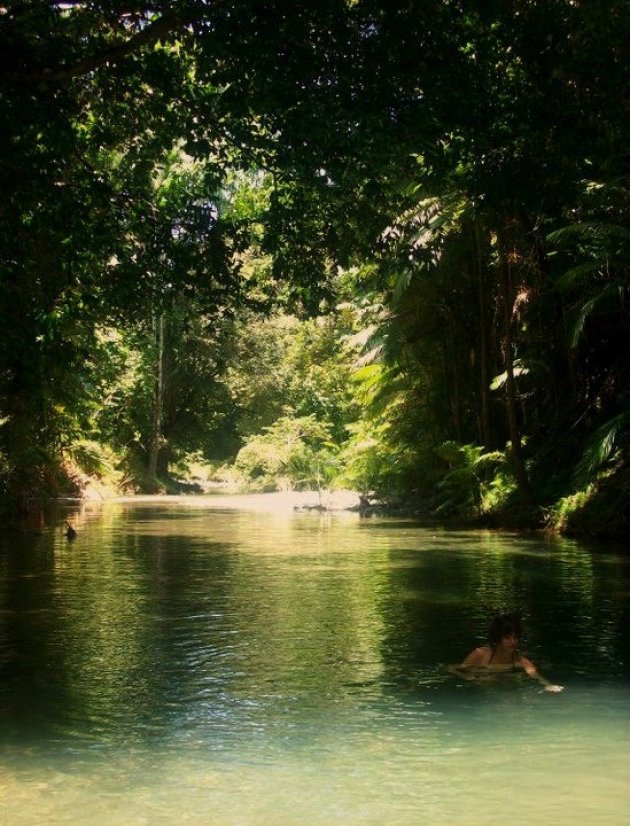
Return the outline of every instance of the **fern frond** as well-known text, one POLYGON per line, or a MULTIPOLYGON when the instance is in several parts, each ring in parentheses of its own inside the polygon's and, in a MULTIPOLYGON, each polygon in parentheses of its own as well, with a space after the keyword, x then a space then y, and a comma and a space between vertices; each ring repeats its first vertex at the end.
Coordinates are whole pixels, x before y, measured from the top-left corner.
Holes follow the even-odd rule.
POLYGON ((567 243, 573 244, 578 241, 585 243, 602 243, 609 245, 616 243, 630 243, 630 229, 622 225, 597 222, 580 222, 563 227, 550 233, 547 237, 551 243, 561 245, 567 243))
POLYGON ((579 264, 571 268, 565 272, 557 279, 556 284, 560 289, 565 290, 580 285, 600 270, 605 262, 597 260, 590 260, 579 264))
POLYGON ((507 458, 504 452, 500 451, 491 451, 482 454, 475 460, 474 464, 476 468, 482 468, 488 466, 499 466, 507 464, 507 458))

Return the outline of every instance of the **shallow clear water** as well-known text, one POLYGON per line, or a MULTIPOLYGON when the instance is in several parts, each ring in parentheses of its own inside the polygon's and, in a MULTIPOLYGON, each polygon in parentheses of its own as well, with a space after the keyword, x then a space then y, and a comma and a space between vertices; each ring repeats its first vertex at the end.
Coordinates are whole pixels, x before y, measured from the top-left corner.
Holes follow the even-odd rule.
POLYGON ((71 516, 79 534, 72 544, 63 536, 63 523, 52 519, 24 531, 5 533, 0 543, 0 824, 207 824, 233 826, 453 824, 627 824, 630 801, 629 652, 630 559, 611 546, 592 548, 567 540, 546 540, 486 532, 445 531, 402 520, 362 519, 355 515, 237 509, 230 499, 141 501, 91 506, 71 516), (444 666, 458 661, 482 640, 493 608, 520 607, 528 631, 524 649, 547 677, 566 686, 564 694, 550 695, 524 676, 474 686, 449 675, 444 666))

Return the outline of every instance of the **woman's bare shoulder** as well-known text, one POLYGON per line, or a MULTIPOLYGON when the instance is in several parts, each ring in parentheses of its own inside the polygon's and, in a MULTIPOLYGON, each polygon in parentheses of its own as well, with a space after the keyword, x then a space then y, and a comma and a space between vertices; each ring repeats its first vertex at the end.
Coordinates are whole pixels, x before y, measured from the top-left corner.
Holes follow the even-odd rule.
POLYGON ((482 666, 488 664, 491 652, 490 646, 480 646, 471 651, 461 664, 467 666, 482 666))

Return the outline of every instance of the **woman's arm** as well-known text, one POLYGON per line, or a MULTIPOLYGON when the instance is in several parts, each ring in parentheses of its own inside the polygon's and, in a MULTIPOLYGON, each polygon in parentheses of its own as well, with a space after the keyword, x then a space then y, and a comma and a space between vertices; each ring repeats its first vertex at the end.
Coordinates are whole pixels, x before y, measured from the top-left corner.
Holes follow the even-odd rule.
POLYGON ((519 660, 518 665, 522 667, 528 676, 534 679, 544 687, 544 691, 552 693, 557 693, 563 691, 564 687, 551 683, 539 673, 535 665, 530 660, 525 657, 521 656, 519 660))

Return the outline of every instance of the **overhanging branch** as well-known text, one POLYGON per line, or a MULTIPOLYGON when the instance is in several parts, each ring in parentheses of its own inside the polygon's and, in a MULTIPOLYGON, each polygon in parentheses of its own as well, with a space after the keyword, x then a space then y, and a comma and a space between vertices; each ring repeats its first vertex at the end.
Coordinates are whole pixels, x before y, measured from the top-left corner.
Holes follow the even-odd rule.
POLYGON ((101 67, 113 65, 144 48, 169 37, 183 29, 198 18, 199 13, 194 14, 189 9, 187 12, 177 11, 170 12, 149 23, 142 29, 124 41, 99 51, 71 64, 51 67, 34 68, 30 71, 26 70, 4 72, 4 78, 20 85, 44 83, 59 84, 90 73, 101 67))

